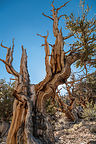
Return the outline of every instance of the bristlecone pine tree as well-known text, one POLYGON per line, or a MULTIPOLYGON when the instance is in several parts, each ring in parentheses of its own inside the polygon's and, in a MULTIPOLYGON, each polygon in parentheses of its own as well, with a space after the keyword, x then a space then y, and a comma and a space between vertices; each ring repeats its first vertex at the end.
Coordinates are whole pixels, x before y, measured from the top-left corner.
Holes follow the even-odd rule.
MULTIPOLYGON (((53 48, 50 54, 49 49, 50 44, 47 41, 47 39, 49 34, 48 31, 46 36, 43 36, 39 34, 38 35, 44 38, 45 42, 46 43, 42 45, 45 47, 45 60, 46 72, 46 76, 43 81, 35 85, 30 84, 29 73, 28 74, 27 63, 27 56, 26 51, 22 45, 22 54, 20 68, 20 72, 18 72, 13 68, 12 63, 13 59, 14 39, 12 48, 9 48, 5 46, 1 43, 1 47, 2 47, 7 49, 6 60, 4 60, 0 59, 5 65, 7 72, 15 76, 16 83, 13 95, 15 98, 13 106, 13 116, 7 139, 7 144, 18 144, 16 143, 23 144, 33 144, 46 143, 44 144, 51 143, 55 143, 54 140, 54 136, 52 131, 52 127, 50 123, 50 118, 46 116, 45 111, 45 104, 46 100, 50 97, 54 99, 56 90, 59 85, 65 83, 69 77, 71 72, 71 65, 75 62, 79 60, 83 64, 87 63, 88 56, 91 59, 95 50, 95 46, 94 42, 96 39, 94 35, 91 34, 94 30, 95 25, 95 21, 93 20, 92 20, 88 22, 85 17, 82 17, 77 20, 72 19, 72 21, 70 20, 66 23, 68 28, 72 31, 69 35, 64 37, 62 33, 62 29, 58 28, 59 19, 65 15, 60 15, 58 18, 58 13, 60 9, 67 5, 69 1, 64 4, 58 8, 54 8, 54 0, 51 5, 52 7, 52 17, 48 16, 43 13, 44 16, 52 20, 53 22, 53 32, 55 39, 55 44, 50 46, 53 48), (73 44, 73 48, 66 52, 67 51, 63 49, 64 47, 64 41, 73 36, 78 36, 78 40, 80 43, 73 44)), ((89 62, 93 63, 94 59, 89 62)), ((71 116, 70 112, 68 116, 71 116)), ((72 118, 74 117, 73 115, 72 118)))

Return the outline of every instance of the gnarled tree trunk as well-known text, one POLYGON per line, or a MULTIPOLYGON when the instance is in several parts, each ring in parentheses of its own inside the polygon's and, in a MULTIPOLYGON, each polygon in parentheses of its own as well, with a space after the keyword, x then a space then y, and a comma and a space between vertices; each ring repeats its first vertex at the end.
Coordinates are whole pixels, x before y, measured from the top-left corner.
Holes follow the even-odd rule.
POLYGON ((50 55, 49 48, 49 43, 47 42, 48 34, 47 32, 47 36, 43 36, 39 34, 38 35, 44 38, 45 42, 46 43, 42 45, 45 47, 45 57, 46 75, 45 79, 39 83, 35 85, 30 85, 29 74, 27 68, 27 57, 26 50, 25 50, 22 45, 22 55, 21 59, 20 72, 16 72, 12 66, 13 56, 14 40, 12 49, 4 46, 5 45, 1 44, 2 47, 7 48, 7 50, 6 61, 0 59, 5 64, 7 72, 15 76, 16 78, 16 84, 15 89, 13 95, 15 98, 13 108, 13 116, 12 121, 8 135, 7 140, 7 144, 18 144, 16 143, 23 144, 32 144, 46 143, 44 144, 50 143, 48 144, 54 143, 54 137, 51 124, 50 122, 50 118, 45 114, 45 101, 50 97, 54 98, 54 94, 57 88, 60 84, 64 84, 69 77, 71 72, 71 67, 70 69, 71 64, 75 62, 80 56, 81 55, 77 54, 65 55, 65 53, 63 49, 64 45, 64 40, 72 36, 73 34, 67 37, 63 37, 62 33, 62 29, 58 30, 58 23, 61 16, 59 18, 57 15, 59 10, 67 4, 68 2, 66 3, 57 9, 56 10, 52 2, 52 10, 53 16, 52 18, 44 14, 43 15, 49 18, 53 21, 53 30, 54 36, 56 40, 54 45, 50 45, 52 46, 52 51, 50 55), (49 56, 51 56, 50 60, 49 61, 49 56))

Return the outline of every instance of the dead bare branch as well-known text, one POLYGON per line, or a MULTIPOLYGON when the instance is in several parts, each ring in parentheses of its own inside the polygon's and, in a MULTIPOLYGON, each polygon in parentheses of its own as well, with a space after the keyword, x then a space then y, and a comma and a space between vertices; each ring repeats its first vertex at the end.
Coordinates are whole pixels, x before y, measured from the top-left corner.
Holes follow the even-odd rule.
POLYGON ((39 36, 45 39, 45 44, 41 45, 45 47, 45 55, 46 53, 45 58, 45 63, 47 75, 51 76, 52 75, 50 62, 49 61, 49 57, 50 53, 49 48, 49 43, 47 41, 47 37, 48 39, 49 32, 47 30, 47 36, 43 36, 40 34, 36 34, 39 36))
POLYGON ((63 5, 56 9, 56 11, 58 11, 62 8, 67 5, 67 3, 71 2, 69 1, 63 4, 63 5))
POLYGON ((65 40, 75 35, 73 33, 68 36, 65 36, 63 39, 65 40))
POLYGON ((0 46, 4 48, 8 49, 10 49, 2 44, 3 42, 3 40, 0 45, 0 46))
POLYGON ((76 48, 75 48, 71 50, 71 49, 68 51, 64 53, 67 54, 68 53, 70 54, 69 55, 77 50, 81 48, 81 46, 80 46, 76 48), (69 53, 69 52, 70 52, 71 53, 69 53))
POLYGON ((61 17, 65 16, 66 15, 61 15, 58 17, 58 21, 59 21, 61 17))
POLYGON ((42 13, 42 15, 52 20, 55 20, 49 16, 45 15, 47 14, 42 13))
POLYGON ((90 76, 96 73, 96 70, 94 73, 86 74, 88 75, 84 76, 81 78, 75 81, 71 81, 65 83, 67 84, 71 84, 81 81, 89 76, 90 76))
POLYGON ((13 43, 12 48, 12 50, 10 56, 11 57, 10 64, 12 64, 13 58, 14 45, 14 38, 12 42, 13 43))
POLYGON ((8 73, 13 75, 17 77, 19 77, 19 73, 15 71, 12 65, 13 57, 14 43, 14 38, 12 42, 13 43, 12 47, 12 51, 11 48, 9 48, 3 45, 1 41, 1 46, 2 48, 6 48, 7 49, 6 60, 7 61, 0 59, 0 61, 2 61, 5 65, 6 69, 8 73))

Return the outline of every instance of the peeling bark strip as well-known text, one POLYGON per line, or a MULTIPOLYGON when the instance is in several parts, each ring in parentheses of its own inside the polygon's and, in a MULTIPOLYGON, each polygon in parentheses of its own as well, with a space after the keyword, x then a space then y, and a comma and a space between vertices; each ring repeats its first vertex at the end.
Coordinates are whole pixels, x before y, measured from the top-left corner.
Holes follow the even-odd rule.
MULTIPOLYGON (((66 5, 69 1, 64 4, 60 7, 56 9, 54 6, 54 0, 51 5, 52 7, 52 18, 48 16, 43 13, 44 16, 47 17, 53 21, 53 33, 55 38, 56 38, 54 46, 48 43, 48 41, 47 41, 49 33, 47 31, 47 36, 43 36, 39 34, 38 35, 44 38, 45 42, 42 46, 46 47, 45 48, 45 57, 46 75, 45 79, 39 83, 35 85, 30 85, 29 72, 28 74, 27 63, 27 57, 26 50, 25 50, 22 45, 22 54, 20 67, 20 71, 19 73, 14 69, 12 65, 13 57, 14 43, 14 39, 12 48, 9 48, 5 46, 1 43, 1 47, 6 48, 7 50, 6 59, 5 61, 1 59, 0 60, 1 61, 5 64, 6 69, 8 73, 14 75, 16 80, 15 85, 16 83, 13 95, 15 98, 13 108, 13 116, 10 128, 7 139, 7 144, 18 144, 16 143, 22 144, 20 143, 27 144, 40 144, 46 143, 44 144, 50 143, 54 144, 54 137, 51 124, 50 123, 50 118, 45 117, 45 102, 49 97, 53 97, 54 99, 54 93, 60 84, 64 84, 69 77, 71 72, 71 68, 70 67, 72 63, 73 63, 80 58, 80 53, 77 53, 65 55, 65 53, 63 49, 64 45, 64 40, 74 35, 72 34, 69 36, 63 37, 62 30, 61 28, 59 31, 58 25, 59 19, 64 15, 62 15, 58 17, 58 11, 66 5), (50 55, 49 48, 50 45, 52 46, 52 50, 50 55), (21 131, 23 133, 21 139, 20 137, 21 135, 17 134, 21 131), (50 61, 49 60, 49 56, 51 56, 50 61)), ((66 114, 70 115, 71 118, 74 119, 74 115, 72 115, 70 111, 66 112, 66 114)), ((62 104, 60 100, 57 95, 59 103, 62 104)))

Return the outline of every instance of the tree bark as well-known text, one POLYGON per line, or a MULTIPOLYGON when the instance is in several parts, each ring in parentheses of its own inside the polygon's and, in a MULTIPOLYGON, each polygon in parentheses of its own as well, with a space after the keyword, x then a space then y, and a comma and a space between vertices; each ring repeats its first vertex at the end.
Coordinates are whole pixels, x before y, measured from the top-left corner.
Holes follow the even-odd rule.
POLYGON ((47 99, 51 97, 54 98, 54 93, 59 85, 65 83, 69 77, 71 72, 71 64, 75 62, 78 58, 79 59, 80 55, 76 53, 66 56, 64 50, 63 51, 64 43, 64 38, 62 33, 62 29, 58 30, 58 23, 59 19, 57 15, 59 10, 67 4, 69 2, 67 2, 59 8, 57 9, 56 10, 52 2, 52 10, 53 16, 52 18, 43 14, 45 16, 49 18, 53 21, 53 32, 55 39, 56 37, 55 43, 52 47, 51 55, 50 55, 49 48, 49 43, 47 42, 48 34, 47 32, 47 36, 41 36, 39 33, 38 35, 44 38, 45 42, 44 46, 45 48, 45 57, 46 75, 45 79, 39 83, 35 85, 31 85, 30 82, 29 75, 27 67, 27 57, 26 50, 25 50, 22 45, 22 54, 20 67, 20 71, 19 73, 14 70, 12 66, 13 57, 13 53, 14 43, 13 44, 12 50, 2 45, 1 46, 8 49, 7 50, 6 61, 0 59, 5 64, 7 72, 14 75, 16 78, 16 84, 15 89, 13 95, 15 98, 13 108, 13 116, 7 139, 7 144, 18 144, 16 143, 23 144, 38 144, 42 143, 49 144, 55 144, 53 131, 50 120, 50 117, 46 116, 45 109, 45 104, 47 99), (48 56, 51 56, 50 61, 48 56))

